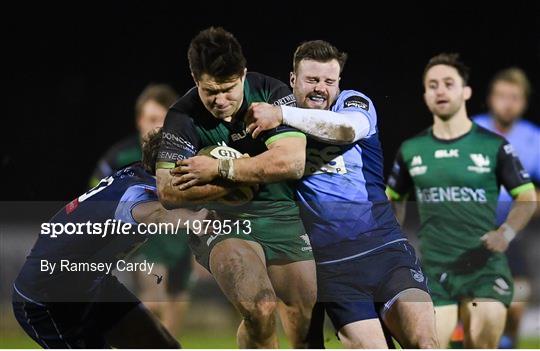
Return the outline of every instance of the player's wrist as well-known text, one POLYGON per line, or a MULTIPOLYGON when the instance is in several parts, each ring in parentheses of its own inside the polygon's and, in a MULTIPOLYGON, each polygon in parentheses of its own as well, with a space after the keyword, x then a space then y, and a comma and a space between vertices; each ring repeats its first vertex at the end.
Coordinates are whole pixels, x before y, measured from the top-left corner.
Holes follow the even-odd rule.
POLYGON ((236 180, 235 179, 234 164, 234 159, 219 159, 218 166, 218 174, 220 178, 226 179, 232 181, 236 180))
POLYGON ((296 110, 298 110, 298 108, 292 107, 290 106, 280 105, 281 117, 281 121, 280 119, 281 124, 287 125, 291 126, 291 119, 293 124, 295 122, 294 121, 297 117, 298 113, 295 115, 296 110))
POLYGON ((507 241, 509 243, 514 239, 517 233, 516 232, 511 226, 506 223, 503 223, 500 227, 501 233, 503 236, 507 241))
POLYGON ((283 124, 285 124, 284 120, 284 116, 283 105, 279 105, 278 107, 277 105, 277 111, 278 121, 280 125, 283 124))

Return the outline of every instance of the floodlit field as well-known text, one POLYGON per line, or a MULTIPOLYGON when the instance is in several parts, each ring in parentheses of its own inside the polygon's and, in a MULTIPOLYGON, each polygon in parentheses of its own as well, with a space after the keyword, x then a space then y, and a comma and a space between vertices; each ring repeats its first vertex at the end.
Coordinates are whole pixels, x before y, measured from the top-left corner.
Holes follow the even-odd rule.
MULTIPOLYGON (((235 333, 234 329, 226 333, 219 333, 214 330, 207 330, 203 331, 189 331, 179 337, 183 348, 236 348, 235 333)), ((25 335, 12 335, 0 338, 0 348, 12 348, 16 349, 31 348, 38 348, 40 347, 25 335)), ((538 338, 532 338, 522 339, 519 344, 519 348, 536 349, 540 349, 540 337, 538 338)), ((342 348, 340 342, 331 334, 331 330, 326 332, 326 348, 332 348, 337 349, 342 348)), ((280 344, 281 348, 290 348, 289 344, 283 335, 280 335, 280 344)))

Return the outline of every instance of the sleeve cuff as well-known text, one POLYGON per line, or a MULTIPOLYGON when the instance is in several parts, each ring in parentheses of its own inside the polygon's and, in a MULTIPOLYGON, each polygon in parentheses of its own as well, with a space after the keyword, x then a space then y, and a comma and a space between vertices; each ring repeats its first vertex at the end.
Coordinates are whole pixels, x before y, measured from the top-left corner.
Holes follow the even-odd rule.
POLYGON ((303 133, 296 131, 290 131, 288 132, 284 132, 273 136, 266 140, 265 144, 267 146, 276 141, 286 137, 300 137, 306 139, 306 137, 303 133))
POLYGON ((156 165, 156 169, 172 169, 176 167, 176 164, 173 162, 157 162, 156 165))
POLYGON ((394 201, 398 201, 403 199, 403 196, 398 193, 394 190, 388 186, 387 186, 385 191, 387 195, 390 199, 394 201))
POLYGON ((524 191, 533 190, 535 189, 534 184, 531 182, 524 184, 515 188, 510 191, 511 196, 515 198, 517 196, 524 191))

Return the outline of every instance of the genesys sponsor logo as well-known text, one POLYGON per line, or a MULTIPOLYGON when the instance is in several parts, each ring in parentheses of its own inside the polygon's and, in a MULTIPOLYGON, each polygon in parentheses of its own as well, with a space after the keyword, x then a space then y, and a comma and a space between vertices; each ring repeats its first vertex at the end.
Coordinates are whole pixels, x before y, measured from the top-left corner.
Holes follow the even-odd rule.
POLYGON ((433 187, 421 189, 422 188, 416 188, 416 196, 418 201, 428 203, 453 202, 471 202, 486 203, 487 201, 486 193, 485 189, 479 188, 480 189, 475 189, 467 187, 450 186, 448 187, 433 187))
POLYGON ((174 161, 183 160, 187 158, 187 157, 183 155, 176 152, 164 151, 160 151, 158 154, 158 160, 165 160, 174 161))

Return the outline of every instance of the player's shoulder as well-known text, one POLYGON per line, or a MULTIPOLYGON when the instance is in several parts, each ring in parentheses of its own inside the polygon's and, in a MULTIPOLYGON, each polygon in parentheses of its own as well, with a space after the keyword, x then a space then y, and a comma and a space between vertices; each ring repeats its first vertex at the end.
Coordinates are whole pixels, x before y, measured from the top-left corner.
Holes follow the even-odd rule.
POLYGON ((475 139, 479 138, 482 139, 482 142, 492 142, 498 145, 502 144, 503 143, 507 143, 507 140, 502 136, 480 125, 475 123, 474 125, 473 123, 473 130, 472 132, 475 137, 475 139))
POLYGON ((250 72, 252 71, 246 73, 246 78, 251 88, 266 88, 275 86, 278 87, 286 87, 285 83, 277 79, 267 75, 257 72, 250 72))
POLYGON ((244 91, 247 103, 256 102, 265 102, 277 105, 283 105, 296 106, 296 101, 291 90, 285 83, 275 78, 256 72, 248 72, 246 76, 246 82, 244 86, 244 91))
POLYGON ((407 147, 411 146, 420 145, 426 142, 427 141, 431 141, 433 138, 432 126, 429 127, 424 129, 413 136, 406 139, 402 142, 402 147, 407 146, 407 147))
POLYGON ((194 87, 181 97, 170 107, 165 120, 164 127, 164 137, 169 135, 171 130, 178 129, 185 129, 200 123, 217 123, 213 118, 212 119, 210 114, 203 104, 200 98, 196 87, 194 87))
POLYGON ((525 119, 521 119, 516 122, 516 123, 515 127, 518 128, 520 134, 540 134, 540 126, 531 121, 525 119))
POLYGON ((156 181, 152 174, 148 173, 144 168, 141 162, 135 162, 121 169, 114 173, 112 177, 116 180, 129 182, 127 183, 132 184, 144 184, 152 186, 156 186, 156 181))
POLYGON ((433 127, 429 127, 406 139, 402 142, 399 151, 404 158, 407 158, 411 155, 415 155, 420 154, 424 151, 427 150, 426 145, 430 145, 433 143, 432 128, 433 127))
POLYGON ((489 129, 493 129, 493 120, 492 116, 488 113, 481 113, 483 114, 478 114, 472 117, 471 120, 475 123, 485 128, 489 129))
POLYGON ((197 87, 195 86, 190 89, 182 96, 176 100, 170 108, 169 110, 184 113, 188 113, 201 108, 204 108, 201 101, 197 91, 197 87))
POLYGON ((337 106, 342 106, 343 108, 352 107, 360 108, 367 111, 373 108, 373 103, 371 99, 365 94, 359 91, 355 90, 342 90, 338 96, 336 103, 337 106))

